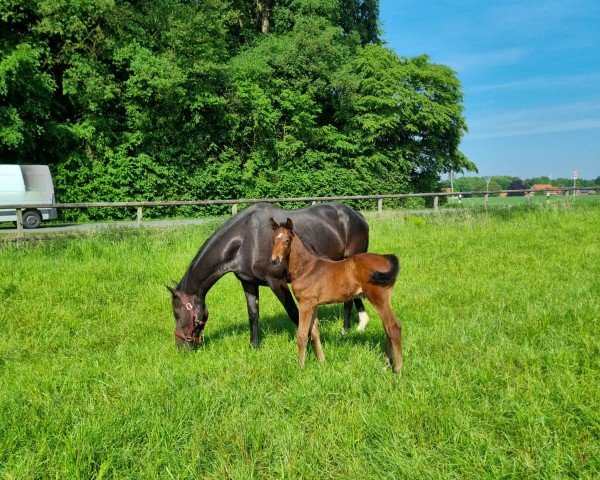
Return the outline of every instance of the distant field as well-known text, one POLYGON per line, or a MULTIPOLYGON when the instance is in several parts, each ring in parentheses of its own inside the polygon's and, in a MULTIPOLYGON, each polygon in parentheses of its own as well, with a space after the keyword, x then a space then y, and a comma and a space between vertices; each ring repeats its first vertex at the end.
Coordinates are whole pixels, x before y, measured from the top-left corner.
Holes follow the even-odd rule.
MULTIPOLYGON (((567 202, 571 204, 600 204, 600 195, 594 195, 583 194, 574 196, 554 195, 550 195, 550 204, 563 204, 567 202)), ((498 206, 503 206, 526 205, 527 201, 525 196, 513 196, 509 197, 489 196, 489 201, 488 205, 493 207, 498 206)), ((483 196, 478 197, 470 197, 462 199, 462 206, 483 206, 483 196)), ((547 198, 545 194, 536 194, 531 197, 531 204, 547 204, 547 198)), ((447 206, 455 206, 459 205, 457 200, 447 202, 447 206)))
POLYGON ((0 478, 125 478, 230 479, 297 478, 307 479, 488 478, 600 478, 600 206, 578 203, 568 206, 556 205, 423 217, 400 215, 370 216, 372 251, 397 254, 403 265, 392 303, 404 327, 404 372, 401 378, 384 369, 382 324, 368 305, 371 321, 363 335, 354 331, 341 338, 341 306, 320 309, 323 347, 328 360, 320 366, 310 348, 305 370, 297 368, 294 329, 270 291, 261 289, 261 349, 250 350, 247 314, 241 286, 231 274, 219 281, 206 299, 210 314, 205 347, 195 352, 175 351, 169 296, 163 284, 180 278, 194 254, 219 223, 158 231, 114 231, 66 239, 0 244, 0 478))

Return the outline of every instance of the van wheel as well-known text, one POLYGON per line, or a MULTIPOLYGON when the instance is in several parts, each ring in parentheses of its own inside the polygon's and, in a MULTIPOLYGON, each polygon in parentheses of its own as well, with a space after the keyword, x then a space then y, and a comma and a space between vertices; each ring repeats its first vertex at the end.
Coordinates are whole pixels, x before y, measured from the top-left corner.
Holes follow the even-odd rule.
POLYGON ((41 223, 42 219, 41 215, 38 211, 30 210, 23 213, 23 224, 24 228, 31 229, 39 227, 41 223))

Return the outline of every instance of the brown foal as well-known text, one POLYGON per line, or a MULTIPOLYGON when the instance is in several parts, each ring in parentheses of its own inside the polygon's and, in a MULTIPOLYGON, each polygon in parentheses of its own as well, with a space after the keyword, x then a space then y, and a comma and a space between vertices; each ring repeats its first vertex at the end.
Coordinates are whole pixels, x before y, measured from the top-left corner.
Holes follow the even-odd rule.
POLYGON ((383 322, 387 338, 386 349, 386 358, 393 366, 394 372, 400 372, 402 367, 401 330, 391 307, 390 296, 399 271, 399 263, 396 256, 361 253, 339 261, 335 261, 319 256, 310 249, 294 234, 292 221, 288 218, 285 225, 279 225, 271 218, 270 223, 274 233, 274 244, 270 262, 279 263, 286 259, 292 290, 299 304, 299 323, 297 333, 298 361, 300 366, 304 365, 308 339, 311 338, 318 360, 322 363, 325 358, 322 350, 316 313, 318 305, 345 302, 364 294, 375 308, 383 322))

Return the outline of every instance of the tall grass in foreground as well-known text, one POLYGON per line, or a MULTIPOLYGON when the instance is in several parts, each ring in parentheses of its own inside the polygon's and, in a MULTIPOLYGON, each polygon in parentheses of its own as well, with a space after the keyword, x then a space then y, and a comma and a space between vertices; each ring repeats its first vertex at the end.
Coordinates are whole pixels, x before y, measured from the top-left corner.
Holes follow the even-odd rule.
POLYGON ((316 478, 598 478, 600 474, 600 243, 600 207, 533 209, 444 217, 371 217, 371 251, 397 254, 403 265, 392 303, 404 327, 404 368, 402 378, 384 370, 382 325, 372 309, 366 333, 340 336, 342 309, 338 305, 319 309, 326 363, 319 365, 310 349, 305 369, 297 368, 294 329, 270 291, 261 288, 261 349, 250 350, 246 310, 241 287, 232 275, 225 276, 211 291, 206 302, 211 312, 205 347, 193 353, 174 350, 169 296, 163 284, 180 278, 192 257, 217 224, 160 231, 116 231, 87 237, 0 246, 0 478, 316 478))

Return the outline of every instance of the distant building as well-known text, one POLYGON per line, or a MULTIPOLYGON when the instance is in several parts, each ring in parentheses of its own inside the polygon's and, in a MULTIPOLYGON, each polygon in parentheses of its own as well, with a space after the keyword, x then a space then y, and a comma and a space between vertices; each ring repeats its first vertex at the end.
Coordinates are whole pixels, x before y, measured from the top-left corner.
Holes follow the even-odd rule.
POLYGON ((550 184, 535 184, 531 186, 531 191, 535 193, 536 192, 546 192, 552 194, 550 195, 562 194, 563 190, 550 184))

